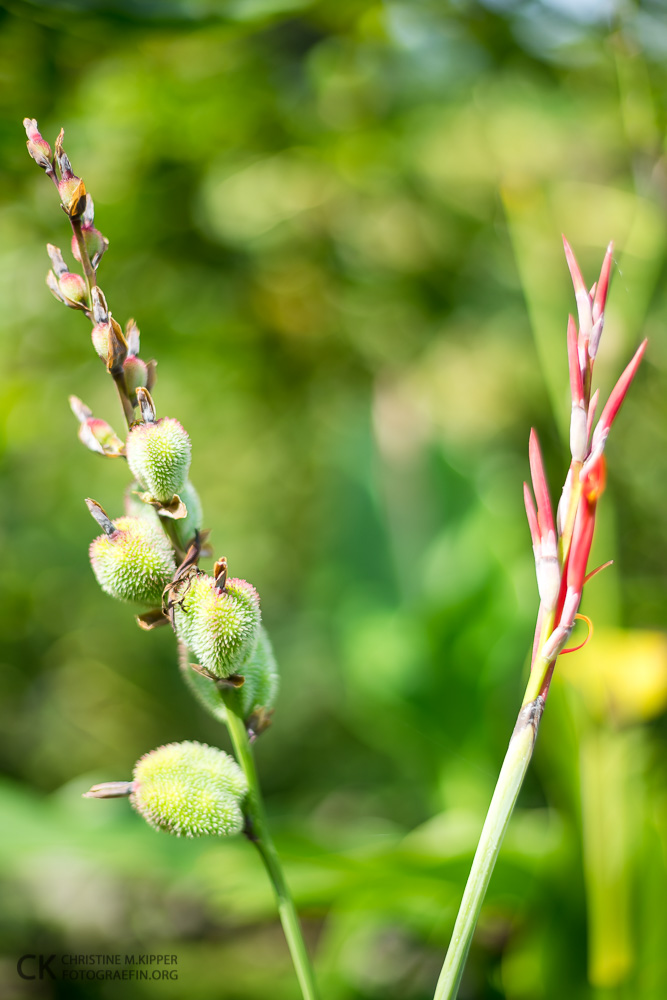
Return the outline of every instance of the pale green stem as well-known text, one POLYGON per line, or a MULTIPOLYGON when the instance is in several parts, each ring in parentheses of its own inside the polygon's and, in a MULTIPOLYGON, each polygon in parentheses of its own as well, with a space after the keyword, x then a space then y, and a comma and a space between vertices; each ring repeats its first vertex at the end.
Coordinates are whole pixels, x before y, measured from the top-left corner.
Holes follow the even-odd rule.
POLYGON ((301 930, 297 912, 287 884, 280 860, 269 832, 253 756, 244 720, 238 713, 236 691, 223 692, 227 715, 227 725, 237 759, 245 774, 249 788, 246 804, 246 814, 249 828, 246 833, 258 850, 273 886, 276 897, 280 919, 304 1000, 318 1000, 318 993, 312 968, 301 930))
POLYGON ((539 695, 535 700, 522 707, 504 760, 481 834, 457 917, 450 944, 435 992, 434 1000, 453 1000, 457 995, 473 935, 498 854, 531 758, 544 705, 544 699, 539 695))

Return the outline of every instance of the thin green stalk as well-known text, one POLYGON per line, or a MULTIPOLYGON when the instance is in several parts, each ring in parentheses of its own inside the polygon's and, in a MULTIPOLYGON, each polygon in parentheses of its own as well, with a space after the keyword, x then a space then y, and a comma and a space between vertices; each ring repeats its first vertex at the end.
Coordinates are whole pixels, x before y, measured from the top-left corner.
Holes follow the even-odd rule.
POLYGON ((457 995, 473 935, 498 854, 531 758, 544 705, 544 699, 539 695, 535 700, 523 706, 519 714, 499 776, 479 841, 458 914, 450 944, 436 989, 433 1000, 453 1000, 457 995))
POLYGON ((235 692, 231 690, 223 693, 227 714, 227 724, 236 757, 244 772, 249 786, 246 811, 249 826, 248 837, 255 845, 263 861, 275 892, 280 919, 304 1000, 318 1000, 318 993, 312 968, 301 930, 298 915, 286 881, 280 860, 270 835, 253 756, 245 724, 237 709, 235 692))

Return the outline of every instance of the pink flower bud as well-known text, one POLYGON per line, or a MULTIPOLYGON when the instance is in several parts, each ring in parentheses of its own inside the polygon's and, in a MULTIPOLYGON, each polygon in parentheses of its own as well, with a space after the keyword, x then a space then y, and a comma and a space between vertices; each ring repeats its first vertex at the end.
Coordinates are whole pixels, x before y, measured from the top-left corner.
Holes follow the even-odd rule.
POLYGON ((78 434, 80 440, 90 450, 104 455, 108 457, 119 457, 124 455, 124 443, 107 422, 98 418, 91 417, 80 423, 78 434))
POLYGON ((123 370, 125 377, 125 383, 128 395, 133 406, 138 405, 137 401, 136 392, 137 388, 143 388, 147 386, 148 378, 148 368, 146 363, 141 359, 130 353, 123 363, 123 370))
POLYGON ((44 140, 39 131, 37 121, 33 119, 24 118, 23 123, 28 138, 27 147, 29 154, 41 168, 51 172, 52 169, 52 153, 49 144, 44 140))
MULTIPOLYGON (((173 418, 165 417, 156 422, 137 424, 132 427, 128 435, 126 446, 127 459, 131 472, 145 490, 156 500, 168 504, 186 483, 190 466, 191 446, 188 434, 179 422, 173 418)), ((145 391, 141 395, 143 399, 146 395, 145 391)))
POLYGON ((59 277, 58 282, 59 288, 67 305, 76 307, 83 306, 87 308, 88 304, 88 288, 85 280, 81 275, 71 272, 66 272, 59 277))
POLYGON ((70 218, 79 218, 86 208, 86 190, 84 182, 73 173, 70 161, 62 146, 65 131, 62 128, 56 140, 55 149, 56 158, 61 174, 61 178, 57 185, 64 209, 70 218))
POLYGON ((70 218, 77 218, 83 211, 85 207, 86 197, 86 190, 85 185, 82 179, 73 174, 68 177, 64 177, 58 184, 58 189, 64 209, 70 218))

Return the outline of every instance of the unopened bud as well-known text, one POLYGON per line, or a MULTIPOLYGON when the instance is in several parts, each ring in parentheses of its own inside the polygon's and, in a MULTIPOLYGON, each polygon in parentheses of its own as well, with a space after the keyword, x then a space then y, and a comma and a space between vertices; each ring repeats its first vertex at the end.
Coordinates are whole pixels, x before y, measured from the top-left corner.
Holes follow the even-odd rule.
POLYGON ((69 271, 60 249, 52 244, 47 244, 47 251, 54 270, 48 274, 55 276, 58 292, 55 292, 53 279, 47 276, 47 283, 54 294, 67 305, 77 308, 88 306, 88 289, 85 279, 80 275, 69 271))
POLYGON ((240 833, 244 825, 243 802, 248 790, 246 778, 235 760, 221 750, 193 741, 165 745, 143 756, 135 765, 130 802, 149 824, 158 830, 181 836, 195 837, 205 835, 229 836, 240 833))
POLYGON ((67 214, 71 218, 77 218, 81 213, 85 206, 86 191, 84 183, 82 179, 73 174, 70 176, 59 181, 58 188, 63 206, 67 214))
POLYGON ((122 457, 124 453, 124 443, 106 421, 96 418, 91 418, 80 423, 78 434, 79 440, 91 451, 110 457, 122 457))
POLYGON ((29 154, 41 168, 46 170, 47 172, 52 170, 52 154, 49 144, 43 138, 38 129, 38 122, 34 119, 24 118, 23 123, 28 138, 27 147, 29 154))
POLYGON ((64 132, 62 128, 56 140, 55 148, 56 158, 61 174, 61 179, 58 184, 58 189, 64 209, 70 218, 78 218, 86 209, 86 191, 84 182, 73 173, 70 161, 62 146, 64 132))
POLYGON ((148 369, 147 365, 144 361, 133 354, 129 354, 123 363, 123 370, 125 378, 125 383, 128 395, 133 406, 138 405, 136 393, 137 388, 145 388, 148 380, 148 369))
MULTIPOLYGON (((179 494, 187 481, 191 456, 191 446, 188 434, 179 422, 173 418, 165 417, 154 423, 135 424, 129 432, 126 445, 126 452, 130 470, 141 485, 154 499, 163 503, 170 503, 175 494, 179 494)), ((145 402, 151 398, 145 389, 137 389, 137 394, 143 415, 145 402)))
POLYGON ((245 664, 255 651, 260 621, 259 595, 248 582, 234 578, 227 580, 224 593, 217 589, 213 578, 201 574, 187 581, 174 603, 174 621, 177 634, 194 654, 200 664, 216 677, 225 678, 242 671, 245 664))
POLYGON ((103 420, 96 419, 90 409, 77 396, 70 396, 69 400, 72 411, 80 424, 78 436, 84 445, 92 451, 111 457, 121 457, 124 453, 124 443, 116 434, 111 426, 103 420))
POLYGON ((68 271, 61 275, 58 280, 59 288, 67 305, 77 308, 87 308, 89 300, 88 295, 88 289, 86 281, 81 275, 68 271))
POLYGON ((165 588, 170 584, 176 568, 171 547, 164 534, 158 527, 141 518, 123 516, 112 522, 113 532, 101 535, 91 543, 89 552, 92 568, 98 582, 105 592, 122 601, 153 607, 160 606, 165 588))

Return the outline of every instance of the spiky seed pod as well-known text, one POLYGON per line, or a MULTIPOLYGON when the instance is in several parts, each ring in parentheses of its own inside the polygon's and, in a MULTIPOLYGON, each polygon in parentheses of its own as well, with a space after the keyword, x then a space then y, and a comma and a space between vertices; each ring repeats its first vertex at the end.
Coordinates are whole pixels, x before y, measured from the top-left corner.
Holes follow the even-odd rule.
MULTIPOLYGON (((232 693, 244 721, 261 709, 270 710, 274 705, 279 685, 279 675, 278 668, 270 641, 264 627, 259 626, 256 649, 241 668, 245 683, 232 693)), ((202 706, 221 722, 225 723, 227 719, 227 711, 224 699, 216 683, 188 667, 183 671, 186 682, 202 706)))
POLYGON ((126 445, 126 452, 130 470, 142 487, 150 493, 153 498, 163 503, 169 503, 175 494, 179 494, 187 480, 191 456, 191 446, 188 434, 179 422, 175 418, 164 417, 154 423, 143 423, 134 425, 129 432, 126 445))
POLYGON ((104 591, 117 599, 144 606, 157 607, 161 605, 163 591, 172 579, 176 568, 171 546, 160 528, 141 518, 124 516, 112 522, 116 530, 111 534, 102 534, 91 542, 89 553, 92 568, 98 582, 104 591))
POLYGON ((224 591, 218 590, 212 577, 199 574, 183 582, 174 607, 175 627, 179 637, 195 655, 199 664, 218 677, 225 678, 240 671, 255 649, 260 622, 259 596, 253 587, 242 579, 227 579, 224 591))
POLYGON ((194 486, 188 480, 179 493, 180 498, 184 503, 187 509, 187 514, 185 518, 176 520, 177 530, 184 550, 192 540, 196 531, 200 531, 202 527, 203 513, 200 498, 194 486))
POLYGON ((244 774, 234 759, 223 751, 194 741, 165 745, 143 756, 135 765, 130 803, 153 828, 179 836, 193 837, 207 835, 229 836, 240 833, 244 823, 242 804, 248 788, 244 774))

